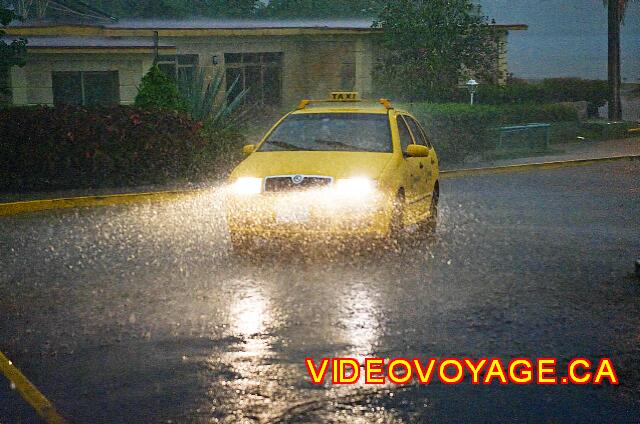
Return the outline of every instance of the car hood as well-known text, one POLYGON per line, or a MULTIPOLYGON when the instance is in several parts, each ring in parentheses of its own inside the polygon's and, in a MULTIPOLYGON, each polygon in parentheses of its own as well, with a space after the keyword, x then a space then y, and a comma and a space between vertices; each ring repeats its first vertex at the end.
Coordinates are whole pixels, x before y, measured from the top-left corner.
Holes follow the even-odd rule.
POLYGON ((375 179, 379 177, 393 156, 392 153, 346 152, 283 151, 285 152, 255 152, 243 161, 232 173, 230 179, 241 177, 258 177, 263 178, 268 176, 283 175, 294 175, 299 174, 306 175, 329 176, 335 178, 366 177, 375 179))

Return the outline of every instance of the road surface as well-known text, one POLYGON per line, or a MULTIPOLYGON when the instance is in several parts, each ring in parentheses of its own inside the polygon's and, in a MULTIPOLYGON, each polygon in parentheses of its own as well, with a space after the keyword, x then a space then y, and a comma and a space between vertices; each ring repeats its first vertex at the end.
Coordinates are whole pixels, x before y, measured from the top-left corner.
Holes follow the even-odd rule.
MULTIPOLYGON (((220 196, 215 192, 177 203, 56 211, 0 219, 0 347, 72 422, 419 422, 424 421, 637 422, 640 412, 640 281, 633 275, 635 259, 640 256, 640 165, 637 161, 576 168, 462 178, 442 181, 441 224, 437 238, 408 252, 360 255, 350 250, 335 254, 315 254, 319 248, 309 245, 285 254, 267 253, 256 259, 229 256, 220 196), (612 357, 621 385, 583 386, 473 386, 467 381, 460 385, 398 386, 312 386, 306 372, 303 358, 324 356, 437 357, 557 357, 561 369, 571 357, 612 357)), ((36 417, 6 382, 0 385, 0 423, 33 422, 36 417)))

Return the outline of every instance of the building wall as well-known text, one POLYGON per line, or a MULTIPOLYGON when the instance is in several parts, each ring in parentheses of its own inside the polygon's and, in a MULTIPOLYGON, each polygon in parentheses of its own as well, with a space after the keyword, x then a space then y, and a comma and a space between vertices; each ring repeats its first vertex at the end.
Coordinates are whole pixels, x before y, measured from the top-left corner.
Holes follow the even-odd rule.
MULTIPOLYGON (((178 54, 198 54, 199 65, 207 70, 208 75, 213 75, 216 69, 225 70, 224 53, 246 53, 283 52, 282 85, 282 106, 291 107, 304 98, 325 98, 329 92, 344 89, 357 89, 364 97, 371 92, 371 72, 373 65, 373 56, 369 40, 362 35, 302 36, 187 37, 162 38, 162 43, 170 43, 176 46, 178 54), (344 85, 345 74, 352 74, 354 78, 352 84, 344 85), (214 65, 214 55, 218 61, 214 65)), ((25 68, 13 67, 11 73, 11 85, 13 89, 13 103, 17 105, 53 104, 52 71, 118 71, 119 75, 121 104, 133 104, 141 78, 153 64, 153 56, 149 54, 106 53, 100 54, 66 53, 44 54, 29 52, 25 68)))
MULTIPOLYGON (((160 42, 176 46, 178 54, 198 54, 199 65, 207 70, 208 75, 213 75, 216 69, 225 70, 224 53, 246 53, 283 52, 282 83, 282 106, 288 109, 304 98, 325 98, 329 92, 339 90, 354 90, 359 92, 363 98, 371 97, 374 89, 372 79, 375 55, 372 35, 355 34, 341 35, 315 35, 260 36, 231 36, 221 37, 199 36, 162 37, 160 42), (349 80, 348 75, 353 75, 353 80, 349 80), (218 64, 213 64, 215 56, 218 64)), ((149 53, 107 53, 103 54, 71 53, 41 54, 30 51, 25 68, 13 67, 11 71, 11 83, 13 90, 13 103, 17 105, 40 104, 52 105, 53 97, 51 72, 56 71, 119 71, 120 103, 127 104, 133 103, 142 77, 153 64, 153 55, 149 53)), ((507 69, 507 32, 503 31, 497 51, 497 59, 501 84, 506 83, 507 69)))
POLYGON ((344 89, 358 89, 364 95, 371 92, 371 72, 373 65, 373 55, 370 49, 370 43, 364 36, 319 36, 232 37, 225 38, 191 37, 187 38, 179 37, 161 40, 176 46, 179 54, 199 54, 199 66, 209 69, 209 74, 213 74, 215 69, 224 69, 224 53, 248 53, 283 52, 282 91, 283 106, 288 107, 295 105, 303 98, 326 98, 329 92, 344 89), (349 87, 343 87, 343 72, 353 71, 354 83, 349 87), (217 65, 212 64, 214 55, 217 59, 217 65))
POLYGON ((27 58, 27 63, 23 68, 13 67, 11 71, 12 99, 14 105, 53 105, 52 72, 57 71, 118 71, 120 94, 120 101, 124 104, 133 103, 142 77, 151 66, 153 62, 153 56, 149 54, 66 54, 62 53, 50 54, 44 54, 30 53, 27 58))

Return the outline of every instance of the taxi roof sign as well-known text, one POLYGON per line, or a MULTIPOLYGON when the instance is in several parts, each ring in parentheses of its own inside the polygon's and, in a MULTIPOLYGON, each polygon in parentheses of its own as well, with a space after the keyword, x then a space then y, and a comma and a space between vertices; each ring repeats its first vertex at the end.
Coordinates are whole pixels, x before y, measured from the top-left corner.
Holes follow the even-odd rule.
POLYGON ((359 94, 358 92, 337 91, 339 92, 334 92, 330 93, 330 96, 329 101, 342 102, 349 102, 360 101, 359 94))
POLYGON ((335 92, 331 92, 328 99, 324 100, 310 100, 306 99, 301 101, 298 106, 298 109, 303 109, 307 106, 311 104, 317 103, 336 102, 360 102, 361 100, 358 92, 337 91, 335 92))
MULTIPOLYGON (((328 99, 324 100, 311 100, 307 99, 300 101, 300 102, 297 108, 299 110, 304 109, 310 105, 317 105, 329 103, 358 103, 362 101, 358 92, 342 91, 338 91, 334 92, 331 92, 328 99)), ((391 102, 387 99, 379 99, 376 103, 382 105, 386 110, 393 109, 391 102)))

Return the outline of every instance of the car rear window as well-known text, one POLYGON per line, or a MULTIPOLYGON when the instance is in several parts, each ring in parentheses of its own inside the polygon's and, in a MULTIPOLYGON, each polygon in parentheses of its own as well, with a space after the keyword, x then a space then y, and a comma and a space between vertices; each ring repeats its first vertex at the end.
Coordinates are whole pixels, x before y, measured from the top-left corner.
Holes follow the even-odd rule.
POLYGON ((262 145, 258 151, 351 151, 374 152, 392 152, 392 144, 389 125, 389 117, 385 114, 359 113, 315 113, 309 114, 290 115, 273 131, 262 145))

